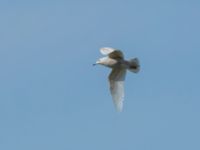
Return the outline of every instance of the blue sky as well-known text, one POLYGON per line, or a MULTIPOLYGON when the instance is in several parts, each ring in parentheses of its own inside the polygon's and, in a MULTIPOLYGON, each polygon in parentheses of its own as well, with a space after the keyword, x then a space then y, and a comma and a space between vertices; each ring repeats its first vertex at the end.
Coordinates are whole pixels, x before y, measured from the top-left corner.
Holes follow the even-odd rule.
POLYGON ((200 87, 200 62, 199 58, 200 54, 200 2, 196 0, 177 0, 161 1, 155 0, 151 1, 143 0, 106 0, 96 1, 88 0, 82 1, 76 0, 38 1, 11 0, 0 2, 0 67, 1 71, 0 76, 0 150, 41 150, 45 149, 52 150, 76 150, 80 149, 89 150, 135 150, 179 150, 200 150, 200 130, 200 95, 199 91, 200 87), (118 113, 114 108, 108 87, 107 78, 110 70, 100 66, 92 67, 93 63, 100 57, 99 48, 105 46, 115 47, 122 50, 127 58, 138 57, 141 62, 141 72, 137 74, 128 73, 125 85, 126 93, 123 113, 118 113))

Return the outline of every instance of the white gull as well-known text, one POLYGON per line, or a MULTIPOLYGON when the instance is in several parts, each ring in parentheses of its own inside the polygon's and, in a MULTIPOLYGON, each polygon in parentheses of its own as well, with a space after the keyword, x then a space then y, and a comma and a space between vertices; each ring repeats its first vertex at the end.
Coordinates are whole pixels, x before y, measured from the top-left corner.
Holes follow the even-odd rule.
POLYGON ((122 51, 120 51, 120 50, 108 47, 103 47, 105 48, 101 48, 100 51, 103 55, 107 55, 108 56, 99 59, 94 65, 98 64, 103 65, 112 69, 112 70, 108 78, 109 80, 110 86, 110 90, 114 104, 117 110, 117 111, 121 112, 123 108, 124 92, 124 82, 126 74, 126 70, 128 70, 134 73, 138 73, 140 69, 139 60, 136 58, 131 59, 129 60, 125 60, 122 51))

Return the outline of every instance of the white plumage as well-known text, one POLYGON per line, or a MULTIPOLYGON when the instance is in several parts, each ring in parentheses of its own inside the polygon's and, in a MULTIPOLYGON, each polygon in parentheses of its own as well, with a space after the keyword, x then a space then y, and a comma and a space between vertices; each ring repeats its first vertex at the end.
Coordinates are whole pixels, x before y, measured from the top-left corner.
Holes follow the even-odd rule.
POLYGON ((124 92, 124 82, 126 74, 126 70, 128 69, 130 71, 135 73, 139 72, 140 67, 139 65, 139 61, 137 58, 131 59, 128 61, 124 59, 124 57, 123 53, 119 50, 113 48, 107 47, 103 47, 105 48, 101 48, 100 51, 103 55, 107 55, 108 56, 99 59, 96 63, 96 64, 100 64, 105 66, 111 68, 112 70, 108 78, 109 79, 110 89, 110 90, 114 104, 116 108, 119 112, 121 112, 123 108, 124 92))

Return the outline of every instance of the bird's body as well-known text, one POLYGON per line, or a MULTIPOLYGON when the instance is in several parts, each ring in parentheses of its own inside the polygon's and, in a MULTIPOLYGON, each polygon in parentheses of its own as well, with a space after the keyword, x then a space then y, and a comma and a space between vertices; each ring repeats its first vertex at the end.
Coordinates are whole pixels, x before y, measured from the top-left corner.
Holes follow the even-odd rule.
POLYGON ((136 58, 129 60, 129 61, 124 59, 123 53, 119 50, 113 48, 105 47, 106 48, 101 48, 100 51, 103 54, 108 56, 106 57, 100 58, 96 63, 96 64, 100 64, 105 66, 111 68, 112 70, 109 76, 110 89, 113 100, 116 107, 118 111, 122 111, 123 106, 124 94, 124 82, 126 74, 126 71, 127 69, 132 72, 136 73, 138 72, 140 68, 139 64, 139 60, 136 58))

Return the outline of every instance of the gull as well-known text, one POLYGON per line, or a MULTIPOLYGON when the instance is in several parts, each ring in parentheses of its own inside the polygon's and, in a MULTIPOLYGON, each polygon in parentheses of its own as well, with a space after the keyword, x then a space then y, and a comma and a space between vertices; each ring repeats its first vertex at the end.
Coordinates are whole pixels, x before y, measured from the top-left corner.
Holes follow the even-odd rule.
POLYGON ((117 111, 121 112, 123 108, 124 94, 124 83, 127 70, 128 70, 134 73, 138 73, 140 69, 140 66, 138 58, 133 58, 129 60, 125 60, 122 51, 114 48, 108 47, 104 47, 100 49, 100 52, 104 55, 106 55, 106 57, 101 58, 95 62, 97 63, 92 65, 96 65, 99 64, 107 67, 112 69, 111 73, 110 73, 108 78, 110 86, 110 90, 114 104, 117 110, 117 111))

